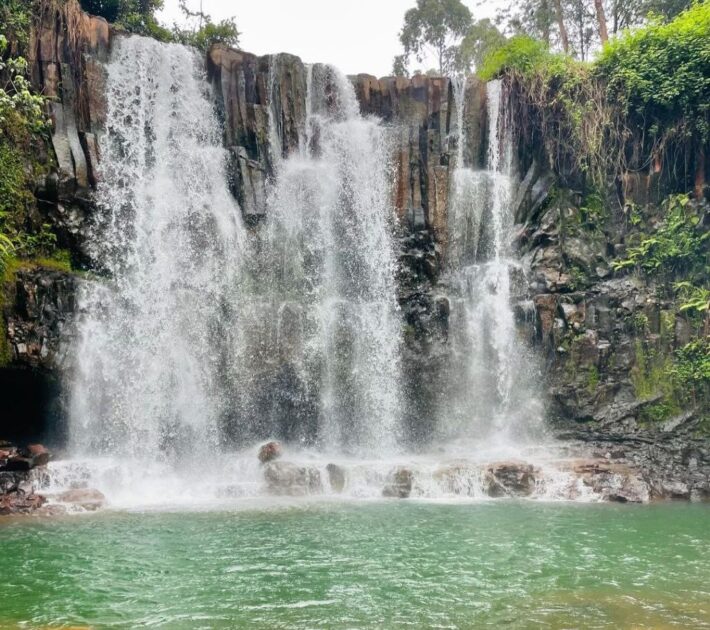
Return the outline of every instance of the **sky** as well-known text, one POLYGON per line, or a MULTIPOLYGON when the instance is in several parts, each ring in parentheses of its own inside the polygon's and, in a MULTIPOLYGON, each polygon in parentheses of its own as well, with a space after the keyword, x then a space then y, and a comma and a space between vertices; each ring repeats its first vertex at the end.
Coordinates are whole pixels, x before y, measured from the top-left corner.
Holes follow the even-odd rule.
MULTIPOLYGON (((241 34, 240 46, 243 50, 260 55, 282 52, 298 55, 306 63, 320 62, 333 64, 347 74, 367 73, 381 76, 390 75, 394 56, 402 52, 398 37, 405 12, 416 4, 414 0, 202 0, 203 10, 216 21, 234 16, 241 34)), ((476 19, 493 16, 503 0, 464 0, 476 19)), ((162 22, 171 25, 182 18, 177 0, 165 0, 165 6, 159 16, 162 22)), ((199 8, 200 0, 187 0, 188 7, 199 8)), ((435 66, 433 61, 423 69, 435 66)))

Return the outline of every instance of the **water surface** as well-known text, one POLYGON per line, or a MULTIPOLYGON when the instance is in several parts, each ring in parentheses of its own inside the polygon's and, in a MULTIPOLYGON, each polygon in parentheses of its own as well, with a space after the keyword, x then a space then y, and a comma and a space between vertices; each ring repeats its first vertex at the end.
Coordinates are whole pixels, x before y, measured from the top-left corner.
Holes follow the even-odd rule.
POLYGON ((683 504, 639 506, 591 505, 498 501, 456 504, 380 501, 369 503, 305 503, 217 512, 108 512, 59 518, 0 521, 0 552, 4 566, 0 608, 0 627, 55 627, 86 624, 98 628, 480 628, 710 628, 710 506, 683 504))

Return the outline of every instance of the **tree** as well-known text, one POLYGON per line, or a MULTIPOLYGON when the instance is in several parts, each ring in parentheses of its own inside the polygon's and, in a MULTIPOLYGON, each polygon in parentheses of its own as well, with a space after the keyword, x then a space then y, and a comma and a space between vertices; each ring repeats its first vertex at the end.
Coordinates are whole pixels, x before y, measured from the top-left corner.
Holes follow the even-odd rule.
POLYGON ((561 0, 553 0, 555 9, 555 13, 560 34, 561 41, 564 52, 567 53, 569 52, 569 39, 564 19, 564 15, 561 3, 561 0))
POLYGON ((506 38, 488 18, 475 21, 463 39, 456 52, 455 61, 455 68, 458 72, 467 73, 474 68, 480 68, 484 59, 494 51, 502 46, 506 42, 506 38))
POLYGON ((179 4, 188 24, 187 28, 180 27, 176 23, 173 27, 173 33, 177 42, 193 46, 205 52, 212 44, 221 43, 231 46, 238 46, 239 38, 239 32, 234 18, 222 20, 217 23, 213 22, 211 16, 203 11, 201 1, 199 10, 193 11, 188 8, 185 0, 180 0, 179 4))
POLYGON ((91 14, 103 17, 110 22, 119 22, 127 17, 131 15, 139 15, 146 19, 154 19, 154 13, 163 7, 163 0, 80 0, 80 4, 84 10, 91 14))
POLYGON ((602 0, 594 0, 595 4, 595 8, 599 25, 599 32, 602 45, 608 41, 608 33, 605 13, 603 5, 602 0))
POLYGON ((407 11, 405 15, 404 24, 399 37, 405 52, 395 59, 395 71, 401 73, 406 70, 412 55, 421 63, 429 53, 433 52, 438 62, 438 69, 443 74, 455 69, 456 61, 457 45, 472 26, 472 17, 468 8, 459 0, 417 0, 417 6, 407 11))

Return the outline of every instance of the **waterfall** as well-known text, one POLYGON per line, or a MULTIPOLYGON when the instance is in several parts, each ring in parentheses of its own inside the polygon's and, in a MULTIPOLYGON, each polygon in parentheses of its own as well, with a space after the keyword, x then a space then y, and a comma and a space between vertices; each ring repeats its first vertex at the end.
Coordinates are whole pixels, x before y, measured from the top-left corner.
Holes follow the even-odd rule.
POLYGON ((101 168, 96 196, 98 211, 90 240, 94 264, 105 279, 86 283, 79 298, 80 335, 70 387, 71 442, 75 454, 95 453, 153 458, 186 450, 197 456, 216 446, 224 407, 220 343, 230 323, 224 316, 234 298, 244 236, 239 210, 227 187, 226 154, 197 51, 140 37, 118 37, 106 71, 107 127, 100 139, 101 168))
POLYGON ((397 311, 395 277, 396 263, 391 226, 389 145, 386 132, 376 120, 361 118, 352 83, 332 67, 317 65, 308 68, 305 132, 299 151, 285 159, 279 166, 269 198, 267 225, 263 227, 261 268, 268 271, 262 281, 275 323, 274 345, 268 352, 278 358, 277 370, 286 377, 277 379, 277 398, 287 398, 287 405, 275 413, 295 426, 286 430, 323 448, 371 455, 391 452, 396 448, 400 402, 399 343, 400 323, 397 311), (288 390, 279 392, 279 382, 288 390))
POLYGON ((450 241, 447 253, 452 300, 451 325, 454 357, 452 371, 453 391, 442 412, 442 432, 447 438, 471 436, 502 441, 514 441, 534 431, 538 424, 539 403, 532 382, 535 371, 524 342, 518 337, 513 304, 524 292, 525 282, 520 264, 514 259, 510 244, 513 231, 512 194, 514 187, 511 123, 504 101, 501 81, 488 82, 487 90, 488 147, 485 170, 476 170, 467 165, 465 157, 466 138, 464 116, 466 84, 464 80, 455 80, 454 92, 457 109, 457 160, 452 183, 453 190, 449 221, 450 241))

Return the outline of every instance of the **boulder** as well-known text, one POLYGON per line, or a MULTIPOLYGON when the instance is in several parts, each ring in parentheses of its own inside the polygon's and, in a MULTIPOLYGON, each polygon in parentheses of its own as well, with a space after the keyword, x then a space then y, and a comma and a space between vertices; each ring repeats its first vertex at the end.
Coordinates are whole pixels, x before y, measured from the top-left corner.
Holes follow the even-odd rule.
POLYGON ((403 499, 408 498, 411 494, 413 482, 413 474, 411 470, 404 468, 398 468, 391 472, 381 494, 385 497, 390 497, 403 499))
POLYGON ((329 463, 326 468, 328 475, 330 487, 335 493, 341 493, 345 487, 346 479, 345 469, 335 464, 329 463))
POLYGON ((30 457, 32 458, 33 466, 43 466, 47 465, 50 459, 50 453, 47 448, 40 444, 32 444, 27 447, 27 451, 30 457))
POLYGON ((73 489, 65 492, 58 496, 57 500, 63 503, 69 503, 86 510, 96 510, 104 506, 106 499, 105 495, 96 489, 73 489))
POLYGON ((264 468, 264 476, 270 493, 278 495, 295 496, 302 496, 321 493, 323 489, 320 472, 316 467, 280 461, 267 463, 264 468))
POLYGON ((283 455, 283 449, 279 442, 272 441, 261 446, 258 453, 258 459, 263 464, 270 462, 279 458, 283 455))
POLYGON ((530 496, 535 490, 536 477, 539 472, 532 464, 521 462, 512 461, 491 464, 486 469, 483 476, 483 482, 484 490, 489 496, 497 498, 502 497, 519 497, 530 496))
POLYGON ((569 470, 580 477, 585 485, 589 487, 605 501, 625 503, 647 503, 650 499, 650 489, 637 470, 627 464, 615 463, 601 459, 579 459, 566 464, 569 470))
POLYGON ((28 494, 19 490, 17 491, 0 495, 0 515, 26 514, 33 512, 41 507, 46 502, 46 498, 41 495, 30 493, 28 494))

